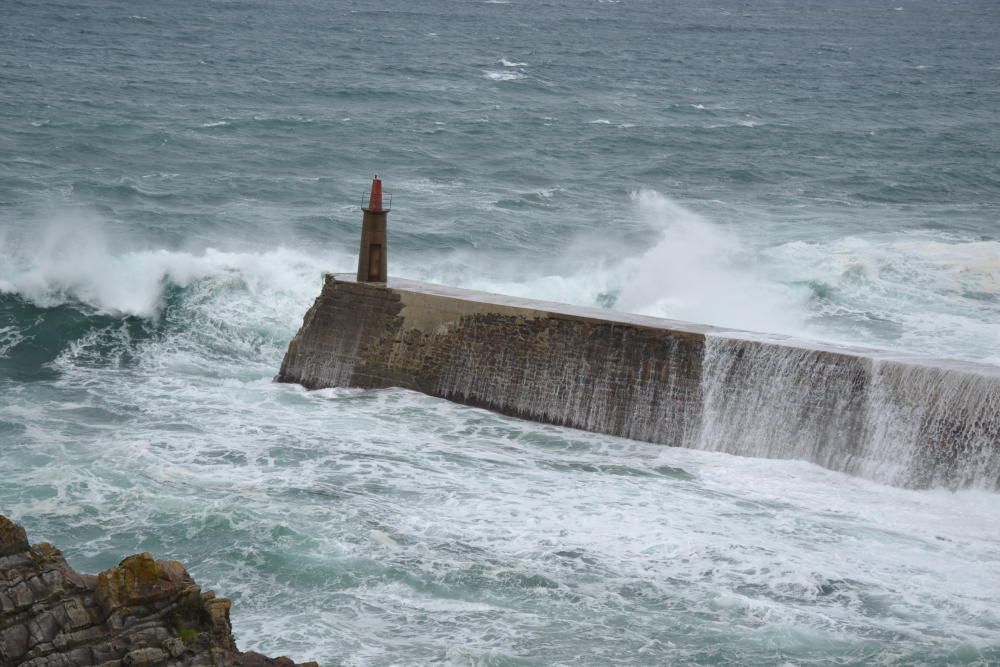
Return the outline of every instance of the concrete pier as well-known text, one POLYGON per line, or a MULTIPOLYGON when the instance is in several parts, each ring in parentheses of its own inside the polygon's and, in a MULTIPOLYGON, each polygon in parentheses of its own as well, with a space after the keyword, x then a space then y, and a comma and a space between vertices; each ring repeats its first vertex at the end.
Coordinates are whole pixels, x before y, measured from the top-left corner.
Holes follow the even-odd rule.
POLYGON ((883 351, 821 344, 784 337, 731 331, 669 320, 484 293, 398 279, 382 284, 361 283, 350 275, 327 275, 323 289, 288 348, 277 380, 316 388, 337 386, 371 388, 397 386, 518 417, 651 442, 772 458, 796 458, 896 485, 1000 488, 1000 367, 929 359, 883 351))

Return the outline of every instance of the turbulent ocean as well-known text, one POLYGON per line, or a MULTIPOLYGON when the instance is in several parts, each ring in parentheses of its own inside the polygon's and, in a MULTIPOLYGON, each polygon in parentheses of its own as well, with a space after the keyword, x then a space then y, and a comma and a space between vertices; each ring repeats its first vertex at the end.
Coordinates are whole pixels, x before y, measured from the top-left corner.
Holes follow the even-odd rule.
POLYGON ((995 365, 1000 359, 1000 7, 994 0, 700 1, 600 0, 291 0, 51 2, 0 0, 0 510, 64 551, 75 568, 94 573, 137 551, 183 561, 200 583, 234 599, 233 626, 240 647, 333 665, 999 664, 1000 660, 1000 495, 984 490, 905 490, 802 463, 659 446, 513 419, 402 390, 307 390, 272 382, 289 341, 320 288, 323 271, 355 271, 363 194, 375 173, 391 193, 389 274, 488 291, 995 365))

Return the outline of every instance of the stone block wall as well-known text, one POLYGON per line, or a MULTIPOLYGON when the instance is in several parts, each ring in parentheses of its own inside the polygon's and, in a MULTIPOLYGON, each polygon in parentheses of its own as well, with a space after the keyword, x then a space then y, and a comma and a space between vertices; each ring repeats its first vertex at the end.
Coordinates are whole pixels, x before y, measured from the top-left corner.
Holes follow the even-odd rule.
POLYGON ((291 343, 277 379, 282 382, 296 382, 310 388, 345 386, 368 388, 401 387, 527 419, 666 444, 681 445, 691 439, 688 431, 699 424, 700 392, 699 380, 704 334, 641 326, 521 306, 483 304, 443 295, 369 285, 327 276, 323 291, 306 316, 303 327, 291 343))

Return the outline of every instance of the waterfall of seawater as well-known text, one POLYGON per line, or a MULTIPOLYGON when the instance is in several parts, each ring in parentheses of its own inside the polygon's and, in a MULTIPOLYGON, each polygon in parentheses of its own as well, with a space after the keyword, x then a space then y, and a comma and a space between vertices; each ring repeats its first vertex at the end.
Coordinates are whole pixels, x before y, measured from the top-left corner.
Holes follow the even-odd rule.
POLYGON ((1000 376, 959 367, 943 367, 778 344, 757 340, 710 335, 706 339, 702 379, 703 407, 700 432, 689 444, 694 447, 750 456, 803 459, 834 469, 901 486, 976 486, 992 488, 1000 487, 1000 463, 997 452, 1000 441, 1000 376))
POLYGON ((859 474, 896 483, 920 486, 934 485, 1000 487, 1000 378, 963 369, 915 365, 897 361, 876 361, 873 365, 873 375, 866 414, 865 455, 860 462, 859 474), (902 471, 892 471, 894 461, 907 464, 902 471))
POLYGON ((756 341, 707 336, 702 378, 703 409, 701 430, 695 447, 751 456, 806 459, 834 469, 846 469, 857 448, 863 426, 865 369, 858 359, 807 349, 777 346, 756 341))

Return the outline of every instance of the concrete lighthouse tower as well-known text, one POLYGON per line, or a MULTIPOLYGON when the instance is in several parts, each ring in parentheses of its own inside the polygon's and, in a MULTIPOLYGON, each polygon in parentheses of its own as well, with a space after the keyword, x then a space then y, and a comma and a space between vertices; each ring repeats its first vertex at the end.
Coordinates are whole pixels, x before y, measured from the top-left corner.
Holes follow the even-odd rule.
POLYGON ((360 246, 357 277, 357 282, 382 283, 387 282, 387 220, 388 208, 383 208, 382 197, 382 183, 377 174, 373 179, 369 196, 368 206, 363 208, 362 232, 360 246))

